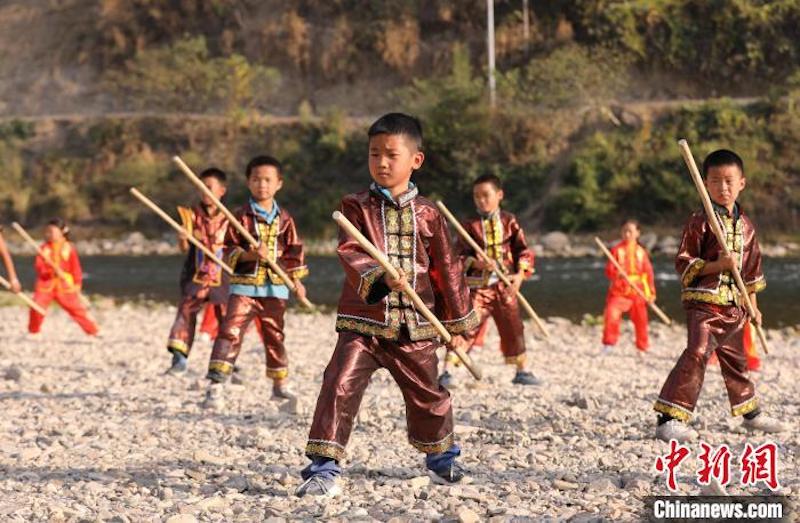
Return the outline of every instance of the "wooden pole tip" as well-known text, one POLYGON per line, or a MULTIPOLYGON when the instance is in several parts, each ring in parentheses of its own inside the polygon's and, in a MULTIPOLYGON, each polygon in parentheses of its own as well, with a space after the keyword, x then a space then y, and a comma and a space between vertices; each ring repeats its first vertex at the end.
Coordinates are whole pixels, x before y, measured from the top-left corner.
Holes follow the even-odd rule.
POLYGON ((681 139, 678 141, 678 145, 681 147, 687 147, 688 145, 688 141, 685 139, 681 139))
POLYGON ((340 211, 334 211, 332 214, 332 218, 337 221, 343 216, 340 211))

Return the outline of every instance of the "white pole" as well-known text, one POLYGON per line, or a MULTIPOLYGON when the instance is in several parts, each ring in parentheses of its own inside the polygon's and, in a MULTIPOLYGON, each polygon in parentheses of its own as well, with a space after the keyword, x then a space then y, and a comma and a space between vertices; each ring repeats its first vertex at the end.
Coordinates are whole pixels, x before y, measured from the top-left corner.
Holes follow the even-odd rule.
POLYGON ((488 58, 488 82, 490 102, 490 106, 494 108, 496 104, 495 60, 495 44, 494 21, 494 0, 487 0, 487 36, 488 58))
POLYGON ((530 43, 530 32, 529 9, 529 0, 523 0, 523 33, 525 44, 525 51, 526 57, 529 53, 530 43))

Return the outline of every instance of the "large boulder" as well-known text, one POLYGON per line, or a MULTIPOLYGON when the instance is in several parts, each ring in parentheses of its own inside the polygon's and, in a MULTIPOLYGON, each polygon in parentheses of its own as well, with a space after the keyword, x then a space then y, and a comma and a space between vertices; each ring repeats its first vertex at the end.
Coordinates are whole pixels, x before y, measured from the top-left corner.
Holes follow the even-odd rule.
POLYGON ((553 231, 542 236, 540 241, 545 250, 555 253, 563 253, 569 248, 570 240, 568 235, 559 231, 553 231))

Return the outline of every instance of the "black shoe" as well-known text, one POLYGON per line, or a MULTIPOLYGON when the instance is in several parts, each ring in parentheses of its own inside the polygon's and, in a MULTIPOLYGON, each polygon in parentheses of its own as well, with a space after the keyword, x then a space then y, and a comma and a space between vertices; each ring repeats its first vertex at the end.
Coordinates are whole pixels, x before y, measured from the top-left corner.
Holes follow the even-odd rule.
POLYGON ((534 376, 531 372, 525 371, 517 371, 512 381, 513 384, 524 385, 539 385, 543 382, 534 376))
POLYGON ((228 376, 219 371, 215 370, 212 370, 207 373, 206 378, 215 383, 224 383, 228 380, 228 376))
POLYGON ((188 363, 187 358, 184 354, 173 350, 172 355, 172 361, 170 369, 166 370, 168 374, 178 374, 186 372, 188 363))

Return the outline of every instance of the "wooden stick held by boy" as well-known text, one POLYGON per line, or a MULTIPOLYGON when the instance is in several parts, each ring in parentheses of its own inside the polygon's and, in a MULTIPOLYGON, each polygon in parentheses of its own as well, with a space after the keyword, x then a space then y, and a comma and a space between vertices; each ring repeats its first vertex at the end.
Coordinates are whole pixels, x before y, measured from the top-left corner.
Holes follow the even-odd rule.
POLYGON ((642 290, 637 287, 630 279, 626 271, 621 267, 619 263, 605 245, 598 237, 594 237, 595 242, 607 258, 615 267, 624 278, 628 284, 648 305, 666 325, 672 325, 672 321, 654 302, 649 300, 642 290))
MULTIPOLYGON (((730 251, 727 246, 724 234, 716 218, 708 192, 704 184, 687 141, 683 139, 678 142, 681 153, 688 168, 696 188, 700 196, 709 223, 713 232, 721 246, 723 252, 726 256, 730 256, 730 251)), ((738 267, 733 267, 731 273, 735 281, 746 309, 751 318, 756 318, 755 310, 751 302, 749 293, 740 273, 738 267)), ((755 323, 756 332, 762 348, 767 355, 769 353, 767 341, 764 332, 760 323, 755 323)))
POLYGON ((29 307, 30 308, 38 312, 39 314, 43 315, 47 312, 32 300, 31 298, 21 291, 17 292, 13 292, 11 282, 2 276, 0 276, 0 285, 1 285, 29 307))
MULTIPOLYGON (((479 246, 459 222, 442 201, 437 201, 436 205, 461 236, 479 256, 488 259, 486 252, 479 246)), ((517 291, 516 295, 525 311, 533 321, 544 338, 549 339, 549 333, 545 325, 526 298, 522 295, 521 291, 517 291)), ((511 287, 511 282, 503 271, 498 269, 495 273, 498 277, 506 286, 511 287)))
MULTIPOLYGON (((259 243, 246 228, 243 227, 229 210, 217 199, 179 156, 174 156, 173 161, 192 183, 198 187, 219 209, 229 220, 231 225, 241 234, 243 238, 249 242, 251 246, 256 247, 259 243)), ((274 261, 267 259, 266 262, 272 271, 278 275, 292 292, 296 292, 295 285, 283 269, 274 261)), ((312 310, 316 307, 307 299, 298 297, 298 300, 305 308, 312 310)))
POLYGON ((223 270, 229 274, 234 274, 230 266, 212 252, 204 245, 195 238, 182 226, 176 222, 164 211, 156 204, 146 196, 135 188, 131 186, 130 193, 159 216, 178 233, 185 235, 187 241, 203 252, 210 259, 219 265, 223 270))
MULTIPOLYGON (((400 279, 399 274, 383 253, 379 250, 341 213, 337 211, 331 216, 337 223, 364 248, 367 253, 381 265, 392 278, 396 280, 400 279)), ((445 343, 450 343, 453 338, 450 334, 429 308, 425 304, 408 282, 404 280, 402 291, 411 299, 417 311, 421 313, 434 327, 439 335, 445 343)), ((482 374, 479 368, 465 352, 458 347, 452 348, 476 380, 482 380, 482 374)))

